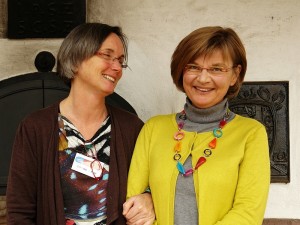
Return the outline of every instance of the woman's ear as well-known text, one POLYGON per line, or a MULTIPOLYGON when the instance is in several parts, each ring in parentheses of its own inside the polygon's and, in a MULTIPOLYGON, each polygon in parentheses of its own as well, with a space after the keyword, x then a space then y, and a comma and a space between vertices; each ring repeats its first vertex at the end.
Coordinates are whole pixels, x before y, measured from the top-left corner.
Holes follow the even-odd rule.
POLYGON ((242 68, 241 65, 237 65, 237 66, 233 68, 233 74, 232 79, 230 85, 231 86, 235 85, 235 84, 237 81, 239 77, 239 75, 241 71, 242 68))

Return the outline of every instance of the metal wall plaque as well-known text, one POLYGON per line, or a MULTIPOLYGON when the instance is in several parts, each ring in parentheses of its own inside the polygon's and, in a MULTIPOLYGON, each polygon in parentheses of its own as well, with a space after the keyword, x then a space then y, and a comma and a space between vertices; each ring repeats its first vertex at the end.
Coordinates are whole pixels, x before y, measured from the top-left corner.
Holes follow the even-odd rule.
POLYGON ((289 83, 284 81, 282 82, 244 82, 238 95, 238 96, 230 101, 230 109, 234 112, 240 115, 256 119, 265 125, 268 135, 271 166, 271 182, 276 183, 286 183, 290 182, 290 178, 289 141, 289 88, 289 83))
POLYGON ((31 38, 63 38, 76 26, 86 21, 86 0, 8 0, 8 30, 7 36, 12 39, 31 38))

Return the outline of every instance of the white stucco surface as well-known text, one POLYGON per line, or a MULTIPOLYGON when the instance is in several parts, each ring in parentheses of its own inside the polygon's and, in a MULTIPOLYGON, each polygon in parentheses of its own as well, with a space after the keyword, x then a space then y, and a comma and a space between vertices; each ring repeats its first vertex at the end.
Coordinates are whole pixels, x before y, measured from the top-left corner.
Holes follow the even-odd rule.
MULTIPOLYGON (((108 23, 112 25, 120 25, 129 40, 129 63, 130 69, 125 71, 116 91, 133 105, 140 117, 145 121, 153 115, 174 112, 182 109, 185 99, 184 94, 177 91, 171 80, 169 67, 171 55, 180 40, 193 30, 201 26, 216 25, 231 27, 239 34, 247 50, 248 68, 245 81, 289 81, 290 139, 290 150, 291 182, 287 184, 271 184, 269 198, 265 218, 300 218, 300 138, 300 122, 298 118, 300 114, 300 106, 298 98, 300 94, 300 59, 299 55, 300 47, 300 0, 228 0, 224 1, 216 0, 162 0, 158 1, 148 0, 88 0, 88 21, 94 21, 108 23)), ((62 39, 13 40, 0 39, 0 80, 21 74, 35 71, 33 63, 36 54, 42 50, 51 51, 55 56, 62 39)))

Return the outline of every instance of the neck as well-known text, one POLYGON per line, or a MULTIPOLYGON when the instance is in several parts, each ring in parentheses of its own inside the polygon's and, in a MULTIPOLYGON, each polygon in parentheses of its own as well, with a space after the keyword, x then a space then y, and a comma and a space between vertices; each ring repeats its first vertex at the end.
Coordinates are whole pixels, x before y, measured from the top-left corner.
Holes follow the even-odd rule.
POLYGON ((187 97, 184 107, 187 117, 191 122, 200 123, 208 123, 219 122, 224 116, 227 111, 228 107, 228 103, 227 99, 225 99, 221 102, 209 108, 203 109, 198 108, 192 105, 192 104, 188 98, 187 97))
POLYGON ((105 101, 101 102, 92 102, 88 100, 86 100, 83 102, 73 98, 70 96, 63 100, 60 104, 60 113, 69 119, 73 122, 73 120, 80 120, 85 123, 89 123, 89 121, 93 121, 98 120, 101 118, 106 117, 107 113, 107 110, 105 105, 105 101))
MULTIPOLYGON (((226 114, 228 106, 228 102, 226 98, 223 101, 216 105, 206 109, 201 109, 194 107, 188 98, 187 97, 185 106, 184 107, 187 119, 186 120, 183 129, 187 131, 196 132, 205 132, 210 131, 217 127, 218 127, 219 122, 223 119, 225 114, 226 114)), ((233 119, 235 115, 234 113, 230 111, 229 114, 228 122, 233 119)), ((179 120, 179 114, 177 114, 176 117, 177 123, 179 120)))
POLYGON ((60 103, 60 113, 74 124, 74 125, 83 136, 87 140, 91 138, 100 127, 102 123, 106 118, 108 114, 107 109, 105 103, 105 97, 101 97, 98 95, 94 95, 78 92, 74 92, 71 87, 69 96, 60 103))

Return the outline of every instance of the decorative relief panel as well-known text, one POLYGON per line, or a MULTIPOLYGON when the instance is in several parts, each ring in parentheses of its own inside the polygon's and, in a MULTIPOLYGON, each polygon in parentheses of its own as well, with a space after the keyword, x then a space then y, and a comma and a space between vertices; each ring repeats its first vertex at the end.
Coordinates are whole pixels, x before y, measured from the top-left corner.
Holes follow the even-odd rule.
POLYGON ((265 125, 268 135, 271 166, 271 182, 276 183, 288 183, 290 180, 290 171, 289 148, 289 113, 288 102, 289 98, 288 91, 288 82, 282 81, 284 82, 244 82, 238 95, 238 96, 230 101, 230 109, 234 112, 240 115, 256 119, 265 125))
POLYGON ((13 38, 17 39, 24 38, 63 38, 76 26, 86 21, 86 0, 8 0, 8 38, 13 38))

